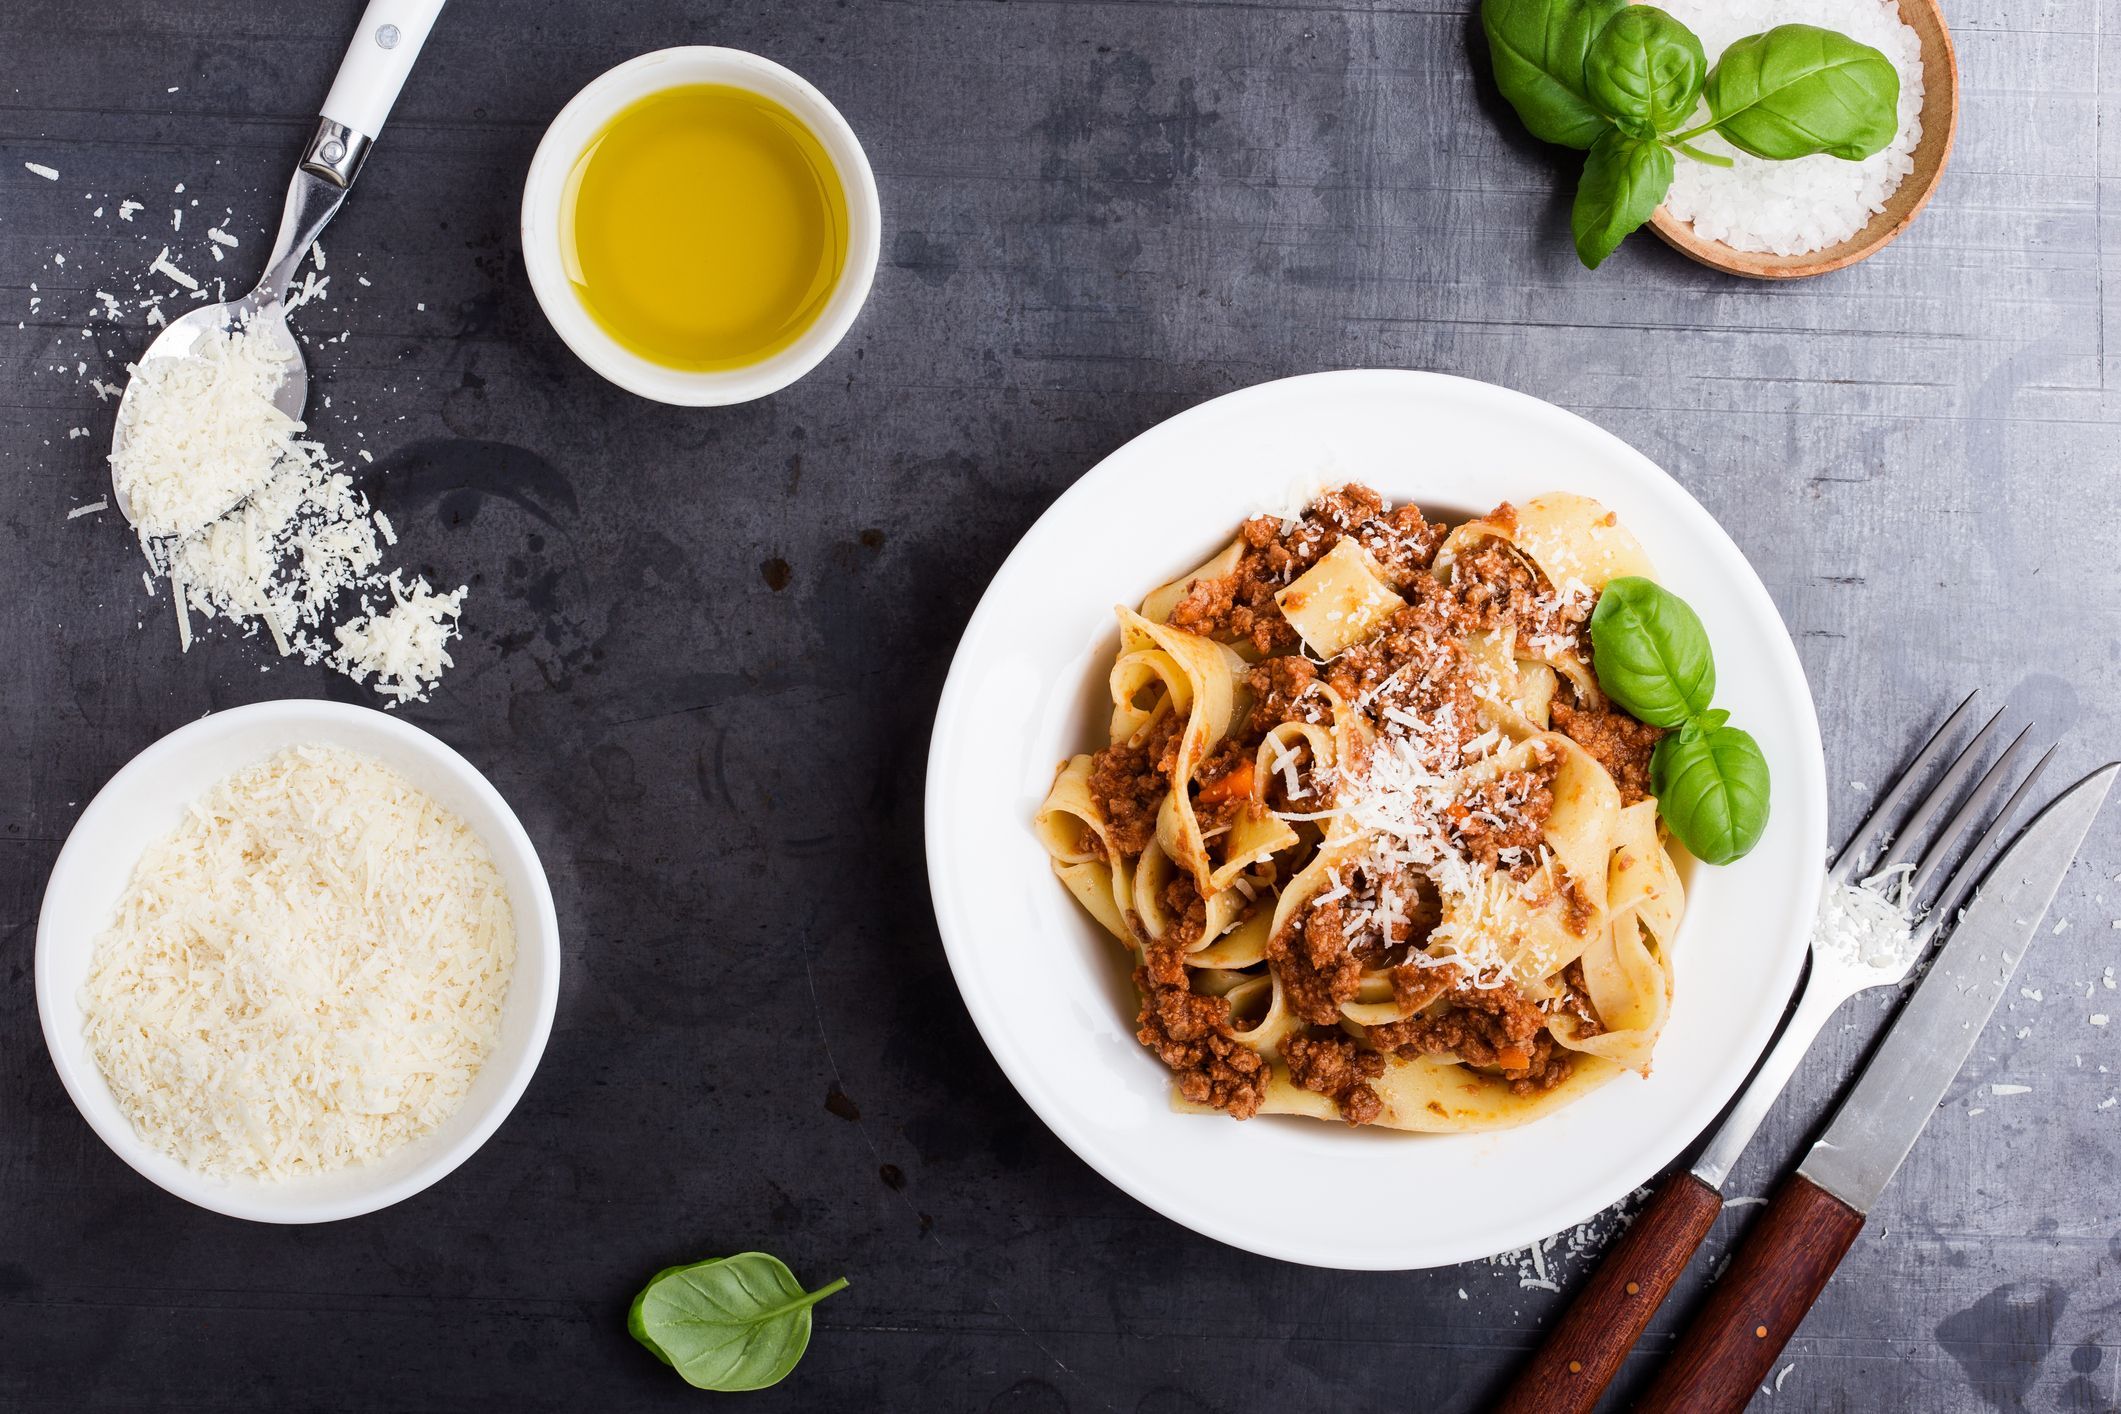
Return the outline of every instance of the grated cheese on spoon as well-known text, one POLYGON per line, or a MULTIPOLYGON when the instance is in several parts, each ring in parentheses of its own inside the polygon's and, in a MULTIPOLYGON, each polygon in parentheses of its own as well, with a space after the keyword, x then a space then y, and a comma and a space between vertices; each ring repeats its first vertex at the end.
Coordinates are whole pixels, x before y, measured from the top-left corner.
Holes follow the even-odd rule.
POLYGON ((288 362, 270 340, 241 329, 203 335, 190 357, 154 358, 128 368, 136 385, 119 410, 120 449, 110 457, 118 490, 130 506, 135 526, 146 536, 156 538, 192 535, 264 485, 283 460, 297 455, 292 444, 305 425, 275 407, 271 397, 287 375, 288 362))

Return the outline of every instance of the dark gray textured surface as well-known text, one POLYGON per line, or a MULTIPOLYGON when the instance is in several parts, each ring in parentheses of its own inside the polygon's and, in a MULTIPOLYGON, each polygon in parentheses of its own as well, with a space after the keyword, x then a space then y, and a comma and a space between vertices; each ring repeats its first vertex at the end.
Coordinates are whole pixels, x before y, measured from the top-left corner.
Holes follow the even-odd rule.
MULTIPOLYGON (((802 0, 789 4, 460 0, 447 11, 359 188, 329 235, 331 299, 302 317, 313 346, 312 423, 329 443, 374 451, 361 480, 402 530, 410 563, 472 588, 459 667, 414 719, 468 753, 510 798, 547 858, 568 954, 552 1047, 516 1116, 451 1180, 389 1212, 312 1230, 270 1230, 193 1211, 124 1169, 75 1115, 39 1040, 30 967, 41 885, 80 806, 136 750, 205 710, 281 695, 356 696, 348 683, 225 639, 183 656, 113 517, 64 518, 103 491, 110 410, 89 390, 146 342, 139 318, 81 336, 97 287, 125 293, 168 235, 172 186, 187 183, 186 263, 209 268, 201 227, 235 207, 232 277, 254 275, 290 164, 351 28, 353 4, 14 0, 0 8, 0 1203, 0 1408, 698 1408, 621 1330, 636 1283, 666 1262, 759 1245, 816 1281, 847 1272, 799 1375, 748 1409, 1469 1410, 1530 1344, 1558 1297, 1520 1286, 1516 1265, 1346 1277, 1224 1251, 1121 1197, 1050 1137, 997 1074, 954 996, 928 913, 918 840, 925 733, 957 629, 1012 540, 1083 468, 1134 433, 1214 392, 1315 367, 1397 364, 1488 378, 1562 403, 1627 438, 1689 485, 1750 553, 1797 636, 1821 706, 1840 834, 1928 716, 1965 687, 2041 665, 2074 680, 2087 705, 2069 775, 2119 749, 2121 356, 2107 342, 2121 277, 2114 13, 2100 0, 1952 5, 1966 84, 1961 142, 1938 202, 1903 241, 1864 267, 1788 289, 1726 281, 1638 238, 1595 277, 1576 267, 1565 238, 1565 163, 1517 136, 1468 62, 1469 5, 802 0), (805 383, 761 405, 705 414, 654 407, 607 388, 567 355, 531 303, 514 237, 521 174, 546 120, 583 81, 633 52, 688 41, 754 48, 812 77, 864 135, 888 224, 875 294, 847 344, 805 383)), ((2121 830, 2102 821, 2022 979, 2044 997, 2001 1015, 1756 1408, 2110 1411, 2121 1402, 2121 1111, 2102 969, 2121 961, 2121 830)), ((1763 1193, 1818 1119, 1881 1013, 1860 1003, 1771 1122, 1732 1191, 1763 1193)), ((1375 1194, 1381 1222, 1447 1221, 1409 1195, 1375 1194)), ((1753 1210, 1728 1214, 1688 1293, 1753 1210)))

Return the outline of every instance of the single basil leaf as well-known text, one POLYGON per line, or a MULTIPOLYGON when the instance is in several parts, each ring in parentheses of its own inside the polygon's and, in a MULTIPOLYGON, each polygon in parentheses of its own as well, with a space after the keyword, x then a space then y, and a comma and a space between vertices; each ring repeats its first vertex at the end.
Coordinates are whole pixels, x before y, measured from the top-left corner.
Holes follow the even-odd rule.
POLYGON ((638 1294, 629 1312, 628 1330, 694 1387, 720 1391, 755 1390, 776 1384, 794 1368, 806 1350, 812 1327, 811 1306, 848 1285, 843 1277, 814 1292, 806 1292, 784 1263, 766 1253, 749 1252, 660 1271, 638 1294))
POLYGON ((1792 23, 1735 41, 1722 55, 1703 87, 1717 131, 1737 148, 1764 159, 1787 160, 1822 153, 1849 160, 1861 160, 1885 148, 1898 131, 1899 74, 1881 52, 1835 31, 1792 23))
POLYGON ((1671 185, 1675 162, 1670 151, 1654 140, 1644 140, 1611 128, 1590 148, 1571 213, 1572 232, 1580 261, 1594 270, 1624 239, 1651 217, 1671 185))
POLYGON ((634 1339, 647 1348, 666 1366, 672 1363, 669 1356, 658 1346, 648 1333, 643 1317, 643 1309, 649 1290, 662 1279, 684 1269, 683 1264, 663 1269, 654 1275, 633 1300, 629 1309, 627 1328, 634 1339))
POLYGON ((1602 28, 1588 50, 1584 70, 1589 98, 1623 130, 1645 140, 1676 131, 1694 114, 1708 67, 1699 37, 1673 16, 1648 4, 1633 4, 1622 11, 1602 28))
POLYGON ((1704 730, 1692 726, 1662 739, 1651 759, 1652 789, 1663 819, 1688 850, 1706 863, 1720 865, 1744 856, 1759 842, 1769 818, 1769 775, 1766 761, 1753 737, 1737 728, 1724 725, 1704 730))
POLYGON ((1627 575, 1606 583, 1590 620, 1594 667, 1602 690, 1639 720, 1660 727, 1674 728, 1708 710, 1716 686, 1713 656, 1705 629, 1685 600, 1647 579, 1627 575))
POLYGON ((1497 85, 1530 132, 1541 140, 1586 150, 1611 125, 1585 94, 1584 59, 1594 37, 1613 16, 1627 7, 1627 0, 1483 0, 1481 14, 1497 85))

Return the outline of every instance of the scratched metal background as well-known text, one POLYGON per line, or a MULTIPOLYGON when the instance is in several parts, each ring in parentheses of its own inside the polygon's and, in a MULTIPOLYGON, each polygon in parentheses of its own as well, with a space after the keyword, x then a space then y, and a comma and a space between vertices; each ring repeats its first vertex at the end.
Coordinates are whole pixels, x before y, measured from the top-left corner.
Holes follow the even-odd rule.
MULTIPOLYGON (((1941 703, 2037 665, 2073 679, 2086 705, 2073 771, 2121 750, 2113 672, 2121 640, 2121 357, 2107 342, 2121 296, 2116 14, 2104 0, 1952 0, 1966 93, 1958 151, 1936 203, 1905 240, 1862 268, 1784 289, 1719 278, 1638 237, 1596 276, 1576 267, 1565 234, 1569 163, 1518 134, 1470 59, 1471 4, 862 0, 724 3, 461 0, 446 13, 358 190, 330 233, 330 299, 307 313, 319 433, 376 455, 359 473, 420 569, 473 586, 460 665, 415 720, 467 752, 514 803, 549 861, 568 951, 558 1025, 535 1085, 497 1139, 441 1187, 385 1213, 308 1231, 248 1226, 188 1209, 131 1174, 77 1120, 43 1053, 32 997, 33 920, 48 867, 83 803, 136 750, 207 710, 280 695, 359 696, 346 682, 223 640, 181 656, 115 519, 64 515, 102 492, 110 409, 91 392, 144 342, 139 319, 80 333, 98 287, 126 293, 164 239, 207 266, 199 226, 231 206, 245 283, 354 17, 350 0, 10 0, 0 8, 0 1329, 0 1409, 698 1408, 621 1330, 636 1283, 664 1263, 755 1245, 816 1280, 847 1272, 798 1375, 747 1409, 1470 1411, 1533 1342, 1559 1298, 1520 1284, 1515 1263, 1408 1275, 1333 1275, 1224 1251, 1121 1197, 1048 1135, 995 1071, 954 996, 925 901, 919 801, 927 723, 959 627, 1012 541, 1079 472, 1136 432, 1208 396, 1273 376, 1347 364, 1424 367, 1498 381, 1575 409, 1647 451, 1716 512, 1757 564, 1800 643, 1824 720, 1839 832, 1941 703), (521 175, 546 120, 583 81, 634 52, 693 41, 765 52, 816 80, 862 132, 882 186, 888 228, 874 297, 845 347, 798 388, 740 410, 677 412, 619 395, 570 358, 531 303, 515 235, 521 175), (147 203, 135 227, 90 212, 129 195, 147 203), (168 206, 195 198, 186 235, 169 237, 168 206)), ((2121 1397, 2121 1108, 2121 1052, 2083 992, 2121 956, 2121 817, 2108 813, 2023 978, 2044 997, 2001 1016, 1756 1409, 2113 1411, 2121 1397)), ((1797 1150, 1882 1014, 1861 1004, 1775 1116, 1733 1191, 1763 1193, 1797 1150)), ((1414 1195, 1375 1193, 1379 1222, 1449 1222, 1414 1195)), ((1670 1340, 1668 1317, 1629 1369, 1636 1381, 1670 1340)), ((1756 1208, 1725 1217, 1699 1277, 1756 1208)))

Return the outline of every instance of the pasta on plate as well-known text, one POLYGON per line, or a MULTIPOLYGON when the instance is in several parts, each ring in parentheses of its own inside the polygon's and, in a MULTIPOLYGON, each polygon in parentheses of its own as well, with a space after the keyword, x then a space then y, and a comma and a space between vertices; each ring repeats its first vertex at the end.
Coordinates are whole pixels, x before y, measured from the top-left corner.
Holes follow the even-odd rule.
POLYGON ((1296 517, 1254 517, 1215 558, 1119 613, 1108 745, 1063 762, 1034 824, 1058 876, 1090 915, 1133 953, 1139 1040, 1175 1073, 1179 1107, 1323 1117, 1423 1132, 1516 1126, 1565 1104, 1624 1070, 1646 1071, 1671 999, 1670 953, 1684 894, 1650 794, 1649 758, 1661 734, 1604 698, 1593 670, 1588 624, 1602 587, 1619 576, 1655 577, 1638 543, 1601 504, 1575 495, 1544 495, 1449 528, 1354 484, 1318 496, 1296 517))

